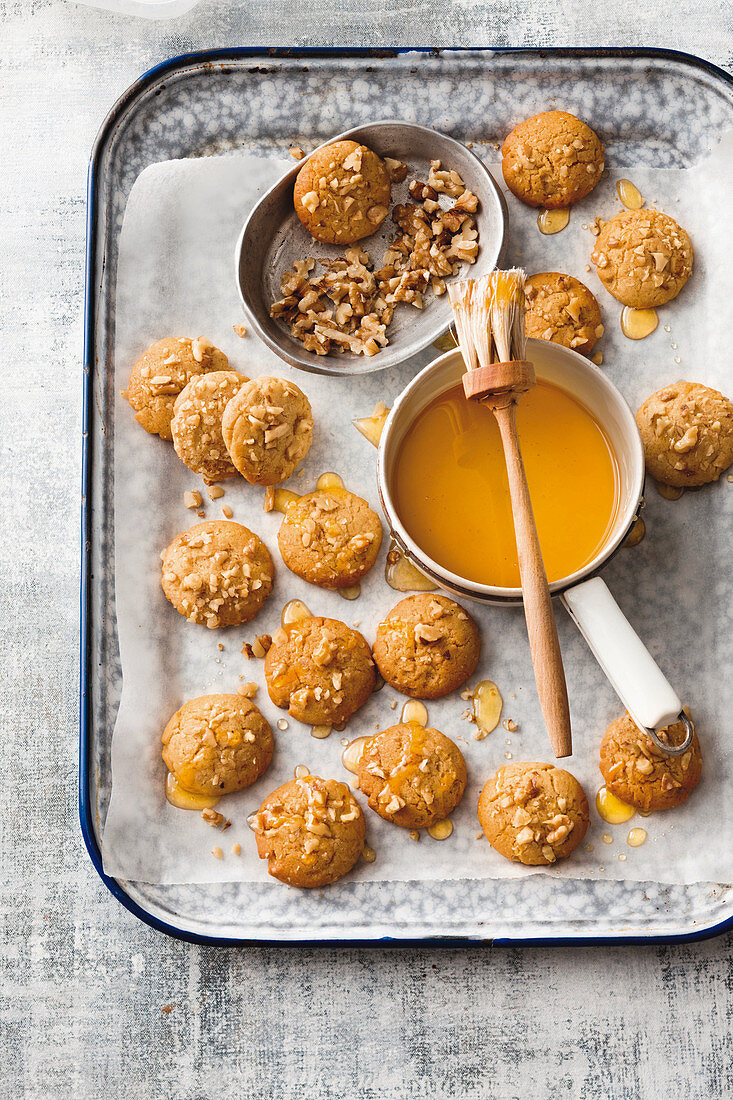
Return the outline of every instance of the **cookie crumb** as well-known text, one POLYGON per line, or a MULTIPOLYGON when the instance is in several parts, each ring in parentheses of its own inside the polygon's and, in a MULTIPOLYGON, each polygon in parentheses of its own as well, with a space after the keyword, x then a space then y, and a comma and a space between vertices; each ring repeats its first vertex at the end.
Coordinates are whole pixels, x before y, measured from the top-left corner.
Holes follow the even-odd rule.
POLYGON ((237 694, 245 697, 251 699, 255 698, 258 690, 258 685, 253 682, 246 682, 237 686, 237 694))
POLYGON ((207 488, 207 494, 209 499, 213 500, 221 498, 224 494, 224 490, 218 485, 214 484, 207 488))
POLYGON ((224 505, 222 508, 222 512, 226 519, 231 519, 233 515, 233 512, 230 506, 224 505))
POLYGON ((183 498, 185 507, 191 509, 200 507, 202 503, 202 496, 198 490, 190 490, 185 492, 184 493, 183 498))
POLYGON ((264 496, 263 509, 264 512, 268 513, 274 510, 275 502, 275 487, 271 485, 266 488, 264 496))
POLYGON ((217 647, 219 651, 223 651, 224 647, 222 643, 218 643, 218 647, 217 647))
POLYGON ((241 854, 241 845, 237 842, 232 845, 231 852, 232 854, 237 856, 241 854))
POLYGON ((233 327, 234 332, 241 338, 245 337, 247 333, 247 327, 242 323, 234 324, 233 327))
POLYGON ((168 1014, 174 1010, 178 1006, 175 1004, 167 1004, 161 1007, 161 1012, 164 1014, 168 1014))
POLYGON ((503 720, 502 724, 505 729, 509 732, 515 732, 518 728, 517 724, 511 719, 508 718, 503 720))
POLYGON ((289 150, 289 154, 294 159, 298 161, 304 159, 305 153, 303 149, 297 146, 292 146, 289 150))
POLYGON ((201 811, 201 816, 206 823, 215 828, 218 828, 224 831, 231 826, 231 821, 222 814, 211 808, 206 808, 201 811))
POLYGON ((211 853, 216 859, 221 860, 223 859, 223 851, 221 847, 217 845, 211 849, 211 853))
POLYGON ((244 656, 249 660, 253 659, 254 653, 252 647, 248 642, 244 642, 241 651, 244 656))
POLYGON ((415 829, 411 829, 409 833, 410 839, 416 842, 420 840, 420 835, 419 830, 415 829))

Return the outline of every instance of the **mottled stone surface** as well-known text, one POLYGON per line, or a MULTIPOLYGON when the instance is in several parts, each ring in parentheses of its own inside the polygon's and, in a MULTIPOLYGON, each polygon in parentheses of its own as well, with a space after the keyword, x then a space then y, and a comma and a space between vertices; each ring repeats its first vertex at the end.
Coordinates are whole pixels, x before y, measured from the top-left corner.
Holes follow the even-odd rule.
POLYGON ((81 336, 86 160, 105 110, 139 73, 172 54, 210 46, 270 44, 637 44, 641 41, 689 50, 730 66, 733 40, 719 4, 682 0, 671 19, 660 0, 643 9, 627 0, 607 4, 589 21, 589 6, 577 0, 559 6, 553 0, 412 4, 259 0, 254 4, 207 2, 171 25, 119 17, 52 0, 0 0, 0 132, 3 136, 0 289, 4 393, 0 411, 0 508, 3 800, 1 819, 0 1044, 3 1095, 30 1097, 270 1097, 297 1100, 355 1097, 627 1098, 675 1095, 706 1100, 733 1092, 730 1030, 733 1019, 730 938, 690 947, 524 951, 204 949, 168 940, 137 922, 108 895, 85 855, 76 814, 78 510, 81 409, 81 336))

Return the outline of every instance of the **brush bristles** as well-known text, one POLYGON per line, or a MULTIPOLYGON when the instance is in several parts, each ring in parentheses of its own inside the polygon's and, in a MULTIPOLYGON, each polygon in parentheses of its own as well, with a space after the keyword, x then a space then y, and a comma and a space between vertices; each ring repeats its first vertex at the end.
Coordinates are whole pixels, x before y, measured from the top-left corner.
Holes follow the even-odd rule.
POLYGON ((477 279, 448 284, 448 291, 454 314, 459 345, 468 370, 498 362, 524 360, 526 353, 524 286, 525 274, 521 268, 505 271, 496 271, 477 279))

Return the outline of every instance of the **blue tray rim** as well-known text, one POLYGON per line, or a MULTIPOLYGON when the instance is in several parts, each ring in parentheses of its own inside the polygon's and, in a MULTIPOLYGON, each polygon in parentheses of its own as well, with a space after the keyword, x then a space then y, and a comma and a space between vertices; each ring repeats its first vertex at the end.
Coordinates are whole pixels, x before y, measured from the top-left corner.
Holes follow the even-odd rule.
POLYGON ((97 295, 93 277, 96 263, 96 232, 99 214, 96 201, 96 183, 105 142, 126 111, 154 80, 191 64, 222 63, 249 58, 361 58, 387 59, 409 53, 433 55, 467 53, 506 56, 532 53, 581 59, 622 58, 661 58, 703 71, 728 87, 733 97, 733 77, 720 67, 694 54, 657 47, 411 47, 380 48, 306 47, 261 47, 222 48, 176 55, 148 69, 119 97, 104 119, 93 144, 88 168, 85 273, 82 404, 80 637, 79 732, 79 818, 83 839, 93 866, 107 889, 126 909, 145 924, 176 939, 201 945, 231 947, 241 946, 353 948, 362 947, 562 947, 661 945, 698 942, 719 936, 733 928, 733 915, 714 925, 687 933, 641 936, 474 937, 470 936, 320 940, 316 939, 290 940, 219 937, 193 933, 166 922, 144 908, 127 893, 122 881, 106 875, 94 824, 90 782, 90 738, 89 687, 91 660, 89 636, 89 608, 91 512, 88 501, 91 437, 89 433, 93 400, 92 383, 97 295))

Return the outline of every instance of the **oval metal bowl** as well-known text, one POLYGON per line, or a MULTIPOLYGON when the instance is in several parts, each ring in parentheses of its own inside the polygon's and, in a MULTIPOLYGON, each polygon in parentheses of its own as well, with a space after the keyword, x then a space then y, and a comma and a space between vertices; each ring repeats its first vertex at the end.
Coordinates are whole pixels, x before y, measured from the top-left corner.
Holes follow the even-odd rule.
MULTIPOLYGON (((388 331, 390 343, 373 357, 358 356, 346 351, 321 357, 304 349, 283 324, 269 316, 272 303, 281 297, 280 277, 298 259, 342 256, 344 247, 316 242, 301 224, 293 208, 293 186, 303 161, 294 165, 256 204, 246 221, 237 243, 235 257, 237 285, 244 310, 255 332, 279 356, 293 366, 309 372, 330 375, 365 374, 395 366, 429 345, 447 330, 453 318, 448 296, 427 295, 424 310, 405 305, 397 309, 388 331)), ((493 270, 502 259, 505 245, 507 213, 505 199, 485 165, 465 145, 432 129, 399 121, 381 121, 337 134, 325 144, 348 138, 365 144, 383 157, 388 156, 408 163, 408 176, 402 184, 393 184, 393 201, 410 201, 407 190, 410 179, 427 179, 431 160, 439 159, 444 167, 459 172, 467 187, 479 197, 479 210, 475 216, 479 235, 479 252, 475 265, 464 265, 462 271, 473 277, 493 270)), ((389 215, 378 232, 357 243, 379 261, 396 229, 389 215)))

